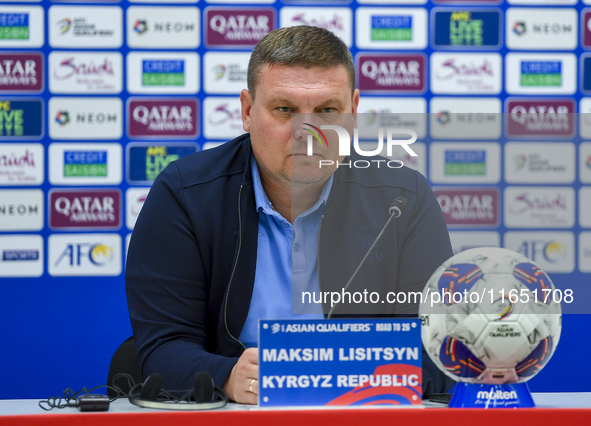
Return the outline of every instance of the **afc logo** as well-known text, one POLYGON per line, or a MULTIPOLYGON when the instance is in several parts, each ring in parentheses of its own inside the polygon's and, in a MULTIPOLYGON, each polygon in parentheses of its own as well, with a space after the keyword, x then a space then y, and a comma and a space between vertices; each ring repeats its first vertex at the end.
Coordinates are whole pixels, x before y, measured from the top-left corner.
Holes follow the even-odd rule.
POLYGON ((92 265, 99 267, 105 266, 113 261, 114 257, 114 249, 111 247, 101 243, 96 244, 86 243, 77 243, 73 244, 68 244, 58 258, 54 265, 55 267, 65 263, 75 267, 83 266, 88 262, 92 265))
POLYGON ((551 263, 555 263, 563 259, 567 254, 567 247, 565 244, 552 240, 548 241, 544 240, 531 240, 527 241, 523 241, 520 246, 515 251, 522 254, 535 262, 542 259, 551 263))

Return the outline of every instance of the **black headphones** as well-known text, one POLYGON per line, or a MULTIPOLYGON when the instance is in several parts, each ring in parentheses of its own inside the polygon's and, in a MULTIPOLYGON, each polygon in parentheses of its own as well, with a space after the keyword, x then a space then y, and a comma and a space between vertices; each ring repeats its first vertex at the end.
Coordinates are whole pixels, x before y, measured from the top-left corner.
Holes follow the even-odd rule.
POLYGON ((206 371, 200 371, 195 377, 193 389, 182 391, 167 391, 162 389, 163 379, 161 375, 157 373, 152 374, 142 383, 136 385, 129 391, 129 401, 133 404, 143 407, 149 408, 173 410, 204 410, 220 408, 225 406, 228 401, 228 396, 224 390, 214 385, 211 375, 206 371), (183 393, 183 396, 179 398, 174 395, 170 392, 183 393))

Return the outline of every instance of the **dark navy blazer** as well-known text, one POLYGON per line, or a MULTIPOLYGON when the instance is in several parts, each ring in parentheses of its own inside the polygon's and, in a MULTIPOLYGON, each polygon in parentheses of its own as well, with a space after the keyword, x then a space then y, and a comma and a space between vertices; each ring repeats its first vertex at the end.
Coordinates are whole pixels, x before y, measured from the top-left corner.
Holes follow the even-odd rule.
MULTIPOLYGON (((144 378, 156 371, 164 376, 164 389, 190 389, 197 371, 210 371, 216 385, 221 386, 245 348, 238 339, 247 316, 254 284, 257 250, 258 218, 249 163, 252 152, 249 134, 245 134, 219 147, 187 156, 170 164, 155 180, 134 228, 127 256, 126 287, 131 323, 136 341, 141 372, 144 378)), ((319 232, 319 282, 321 291, 340 291, 387 220, 389 206, 397 196, 403 195, 408 201, 404 215, 392 222, 348 291, 377 291, 384 300, 388 291, 421 291, 434 270, 453 254, 445 222, 439 205, 425 178, 419 173, 406 167, 393 170, 383 162, 364 169, 342 166, 337 169, 319 232)), ((417 316, 417 303, 401 304, 341 304, 332 313, 338 317, 417 316)), ((423 389, 425 393, 446 391, 452 385, 423 352, 423 389)), ((345 162, 369 159, 353 153, 345 162)), ((331 306, 324 306, 325 315, 331 306)))

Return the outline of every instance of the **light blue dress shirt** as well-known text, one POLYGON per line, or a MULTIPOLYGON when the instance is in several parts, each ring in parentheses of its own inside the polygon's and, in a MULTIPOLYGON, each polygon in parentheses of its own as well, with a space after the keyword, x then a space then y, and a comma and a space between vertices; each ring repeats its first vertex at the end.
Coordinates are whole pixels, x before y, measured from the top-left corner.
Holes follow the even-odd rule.
POLYGON ((318 201, 309 209, 295 219, 293 226, 286 219, 273 209, 262 185, 256 161, 253 156, 251 166, 256 204, 259 218, 257 256, 254 286, 248 314, 239 339, 246 347, 258 347, 258 319, 323 319, 322 304, 301 303, 302 292, 318 293, 319 289, 317 260, 318 256, 318 233, 321 219, 333 180, 332 174, 324 186, 318 201))

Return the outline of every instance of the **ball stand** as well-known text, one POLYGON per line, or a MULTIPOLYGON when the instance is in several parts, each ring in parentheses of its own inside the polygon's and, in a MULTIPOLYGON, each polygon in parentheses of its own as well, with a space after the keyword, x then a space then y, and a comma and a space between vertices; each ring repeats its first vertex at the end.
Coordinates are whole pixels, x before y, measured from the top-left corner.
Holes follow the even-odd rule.
POLYGON ((507 384, 501 385, 481 384, 461 383, 457 382, 452 397, 449 403, 449 407, 460 408, 523 408, 536 407, 526 383, 507 384))

